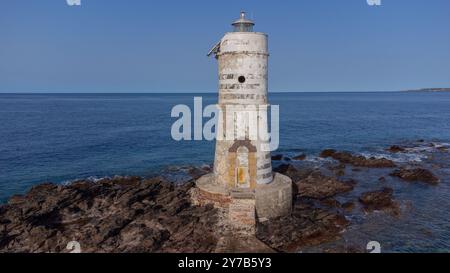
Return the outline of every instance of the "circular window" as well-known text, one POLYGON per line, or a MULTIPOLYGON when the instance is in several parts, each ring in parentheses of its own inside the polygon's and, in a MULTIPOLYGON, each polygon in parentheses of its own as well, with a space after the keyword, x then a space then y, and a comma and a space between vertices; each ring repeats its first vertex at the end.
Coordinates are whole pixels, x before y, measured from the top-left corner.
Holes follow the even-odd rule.
POLYGON ((239 83, 244 83, 246 80, 247 79, 243 76, 239 76, 238 79, 239 83))

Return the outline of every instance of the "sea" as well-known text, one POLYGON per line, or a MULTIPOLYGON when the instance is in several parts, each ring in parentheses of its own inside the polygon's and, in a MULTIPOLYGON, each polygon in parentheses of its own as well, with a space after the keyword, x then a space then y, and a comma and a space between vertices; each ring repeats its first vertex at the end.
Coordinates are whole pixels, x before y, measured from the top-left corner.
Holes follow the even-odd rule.
MULTIPOLYGON (((441 179, 440 184, 434 187, 420 183, 407 183, 389 177, 386 170, 369 170, 350 174, 359 183, 355 191, 342 197, 342 201, 349 200, 357 201, 358 195, 362 192, 388 186, 394 188, 394 196, 402 205, 403 211, 400 217, 388 216, 381 212, 370 213, 353 213, 347 217, 352 223, 339 241, 332 243, 331 248, 340 244, 349 245, 372 241, 380 242, 382 252, 450 252, 450 160, 448 154, 431 150, 430 142, 436 147, 450 147, 450 93, 442 92, 340 92, 300 93, 270 93, 269 98, 271 105, 279 105, 279 148, 272 154, 282 154, 289 157, 304 153, 307 157, 304 162, 297 164, 322 164, 324 159, 317 157, 321 150, 328 148, 348 151, 366 156, 385 157, 402 164, 427 166, 441 179), (423 142, 427 143, 406 153, 392 154, 385 150, 391 145, 410 145, 423 142), (377 179, 381 176, 386 176, 386 181, 382 183, 377 179)), ((99 179, 104 177, 137 175, 146 177, 157 175, 177 167, 211 165, 214 155, 214 141, 201 140, 181 141, 174 140, 171 135, 172 124, 179 118, 171 116, 172 107, 182 104, 194 109, 194 97, 201 97, 203 106, 217 103, 217 93, 189 94, 163 94, 159 93, 137 94, 81 94, 0 94, 0 203, 5 203, 13 194, 24 194, 34 185, 44 182, 67 183, 79 179, 99 179)))

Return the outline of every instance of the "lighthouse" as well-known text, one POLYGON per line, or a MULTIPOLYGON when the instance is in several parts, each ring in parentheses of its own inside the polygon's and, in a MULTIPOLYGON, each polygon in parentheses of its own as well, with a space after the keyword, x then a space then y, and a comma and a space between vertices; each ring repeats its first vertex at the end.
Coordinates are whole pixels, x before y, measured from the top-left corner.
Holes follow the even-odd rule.
POLYGON ((290 178, 272 171, 268 125, 268 110, 270 106, 268 102, 268 34, 253 31, 254 22, 246 18, 245 12, 241 12, 239 18, 232 23, 233 31, 226 33, 223 37, 209 52, 208 56, 214 55, 218 62, 218 85, 219 89, 217 109, 218 113, 214 165, 213 172, 202 177, 196 181, 195 202, 200 205, 210 203, 225 210, 231 225, 246 230, 254 230, 256 221, 269 219, 289 214, 291 210, 292 196, 292 183, 290 178))
POLYGON ((229 188, 255 189, 257 184, 266 184, 272 182, 273 178, 268 138, 267 114, 268 104, 267 100, 268 86, 268 56, 267 35, 259 32, 253 32, 254 23, 245 18, 245 12, 241 12, 240 18, 231 24, 235 30, 226 34, 210 53, 214 53, 218 61, 219 95, 219 102, 218 106, 221 114, 218 124, 214 166, 214 171, 219 182, 229 188))

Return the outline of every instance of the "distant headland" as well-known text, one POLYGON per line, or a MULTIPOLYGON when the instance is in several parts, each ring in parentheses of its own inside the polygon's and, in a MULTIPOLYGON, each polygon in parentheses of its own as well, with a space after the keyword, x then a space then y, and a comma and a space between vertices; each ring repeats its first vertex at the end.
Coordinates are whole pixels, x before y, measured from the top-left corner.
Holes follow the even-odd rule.
POLYGON ((450 92, 450 88, 421 88, 423 89, 419 89, 403 90, 406 92, 450 92))

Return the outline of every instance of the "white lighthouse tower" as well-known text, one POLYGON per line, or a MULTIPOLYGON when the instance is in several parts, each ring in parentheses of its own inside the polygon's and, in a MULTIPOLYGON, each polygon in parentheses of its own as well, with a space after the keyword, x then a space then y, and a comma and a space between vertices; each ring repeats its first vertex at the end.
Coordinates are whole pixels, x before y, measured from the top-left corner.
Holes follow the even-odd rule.
POLYGON ((228 188, 255 189, 257 184, 266 184, 272 182, 273 178, 268 139, 267 114, 268 104, 267 100, 268 84, 268 57, 267 34, 252 31, 255 23, 245 18, 245 13, 241 12, 240 18, 233 23, 234 32, 226 33, 219 43, 213 50, 219 64, 219 108, 221 114, 217 134, 214 171, 219 183, 226 185, 228 188))
POLYGON ((218 104, 219 115, 217 126, 214 172, 200 178, 197 182, 197 190, 196 199, 198 203, 212 203, 216 206, 226 208, 229 212, 231 222, 237 226, 254 225, 255 219, 260 218, 269 219, 290 213, 292 198, 292 184, 289 178, 280 174, 272 172, 271 158, 269 146, 268 121, 268 38, 266 34, 253 31, 254 22, 245 18, 245 12, 241 12, 239 19, 232 23, 233 32, 226 33, 220 41, 211 50, 207 56, 214 54, 218 62, 219 93, 218 104))

